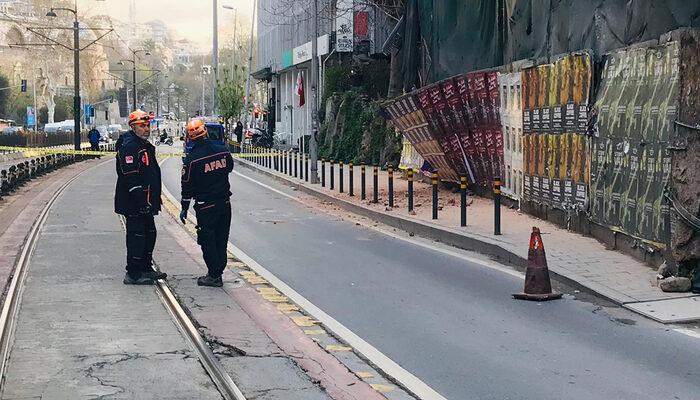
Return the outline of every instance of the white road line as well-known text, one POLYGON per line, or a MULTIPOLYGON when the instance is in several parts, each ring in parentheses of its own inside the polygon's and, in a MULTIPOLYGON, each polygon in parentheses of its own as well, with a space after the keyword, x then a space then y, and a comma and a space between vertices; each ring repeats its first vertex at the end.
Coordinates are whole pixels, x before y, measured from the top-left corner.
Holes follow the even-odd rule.
MULTIPOLYGON (((424 242, 420 240, 412 239, 360 221, 355 221, 360 225, 388 236, 405 242, 466 261, 488 268, 522 279, 524 279, 524 274, 500 265, 488 263, 483 260, 468 256, 459 252, 433 245, 433 244, 424 242)), ((307 205, 301 199, 281 191, 236 171, 232 171, 237 175, 258 185, 288 198, 302 204, 307 205)))
POLYGON ((685 328, 675 328, 677 329, 673 329, 673 331, 677 332, 696 339, 700 339, 700 332, 685 328))
MULTIPOLYGON (((362 355, 378 368, 401 384, 409 391, 423 400, 447 400, 447 399, 371 345, 319 308, 273 274, 236 246, 229 241, 228 250, 255 272, 266 280, 315 319, 319 321, 327 328, 362 355)), ((302 201, 245 176, 244 177, 273 191, 284 195, 298 201, 302 201)), ((179 203, 164 185, 162 191, 169 200, 175 204, 179 203)), ((195 218, 190 214, 187 219, 196 222, 195 218)))

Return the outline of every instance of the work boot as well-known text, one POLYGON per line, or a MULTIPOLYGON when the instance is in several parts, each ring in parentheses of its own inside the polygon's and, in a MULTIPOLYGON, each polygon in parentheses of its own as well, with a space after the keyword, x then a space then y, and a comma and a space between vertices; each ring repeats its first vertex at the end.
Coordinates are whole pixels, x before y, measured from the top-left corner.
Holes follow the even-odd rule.
POLYGON ((127 285, 152 285, 154 284, 154 280, 142 274, 139 278, 135 279, 127 273, 126 274, 124 278, 123 283, 127 285))
POLYGON ((223 287, 223 282, 221 277, 219 277, 215 278, 208 275, 206 275, 198 278, 197 283, 200 286, 223 287))
POLYGON ((152 279, 152 280, 165 279, 167 278, 167 274, 164 272, 152 270, 148 270, 150 271, 145 271, 142 276, 152 279))

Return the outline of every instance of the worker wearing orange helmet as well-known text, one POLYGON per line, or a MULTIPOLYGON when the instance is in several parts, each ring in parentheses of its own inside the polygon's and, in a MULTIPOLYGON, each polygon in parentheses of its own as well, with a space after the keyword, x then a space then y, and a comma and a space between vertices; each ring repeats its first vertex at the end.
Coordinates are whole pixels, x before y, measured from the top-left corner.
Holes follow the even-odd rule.
POLYGON ((193 200, 197 219, 197 240, 202 249, 203 255, 208 271, 207 275, 198 278, 197 285, 219 287, 223 286, 222 275, 227 264, 227 246, 229 234, 231 215, 229 175, 233 168, 233 160, 227 147, 209 140, 207 136, 207 127, 201 119, 192 119, 187 126, 187 135, 189 140, 193 142, 193 148, 184 159, 181 178, 182 190, 180 219, 184 225, 186 221, 190 204, 193 200))
POLYGON ((156 279, 164 279, 166 274, 153 269, 152 256, 157 234, 154 217, 161 209, 161 172, 155 156, 155 148, 148 140, 150 133, 150 116, 142 110, 136 110, 130 114, 128 120, 131 130, 120 137, 116 144, 116 161, 117 182, 115 192, 115 212, 124 216, 126 221, 127 272, 124 279, 124 284, 148 285, 153 284, 156 279))

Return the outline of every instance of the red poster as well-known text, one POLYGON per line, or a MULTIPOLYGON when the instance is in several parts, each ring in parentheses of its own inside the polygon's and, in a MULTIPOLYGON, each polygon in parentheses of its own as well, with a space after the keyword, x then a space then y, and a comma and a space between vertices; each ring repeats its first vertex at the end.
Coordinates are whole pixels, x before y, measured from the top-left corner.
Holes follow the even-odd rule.
POLYGON ((359 11, 354 13, 354 30, 353 32, 355 37, 364 38, 368 36, 368 11, 359 11))

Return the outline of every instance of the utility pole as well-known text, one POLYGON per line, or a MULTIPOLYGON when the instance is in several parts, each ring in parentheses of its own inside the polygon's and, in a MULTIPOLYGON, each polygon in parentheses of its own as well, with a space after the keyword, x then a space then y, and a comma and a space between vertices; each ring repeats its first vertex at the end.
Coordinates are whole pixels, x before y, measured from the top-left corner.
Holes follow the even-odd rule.
POLYGON ((212 113, 214 116, 218 115, 218 102, 217 89, 219 77, 218 54, 218 13, 217 0, 213 0, 213 44, 212 63, 214 72, 213 76, 212 95, 212 113))
POLYGON ((38 114, 37 106, 36 89, 37 78, 36 77, 36 68, 37 67, 33 68, 33 80, 34 78, 33 87, 33 92, 34 114, 34 130, 35 134, 37 132, 38 114))
POLYGON ((253 14, 251 22, 251 29, 249 51, 248 63, 247 76, 246 89, 244 107, 243 111, 244 113, 244 128, 246 128, 248 123, 248 107, 250 94, 251 72, 252 64, 253 42, 253 38, 257 5, 257 0, 254 0, 253 9, 253 14))
POLYGON ((317 160, 318 162, 317 145, 318 119, 317 93, 318 79, 318 0, 313 0, 313 16, 314 34, 312 40, 311 80, 311 92, 312 96, 311 101, 312 127, 312 131, 310 137, 309 149, 311 166, 310 167, 310 184, 318 184, 317 160))

